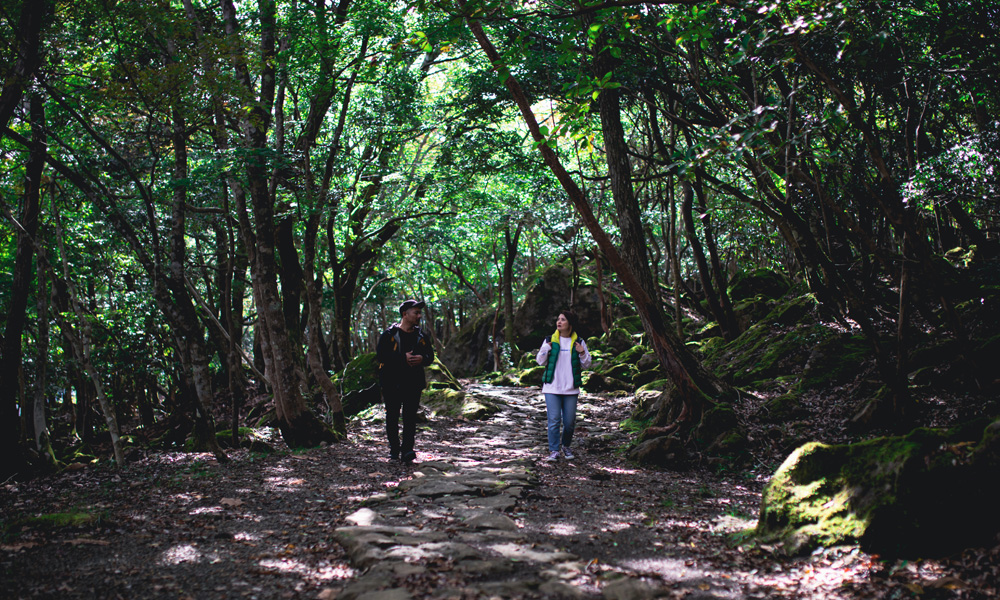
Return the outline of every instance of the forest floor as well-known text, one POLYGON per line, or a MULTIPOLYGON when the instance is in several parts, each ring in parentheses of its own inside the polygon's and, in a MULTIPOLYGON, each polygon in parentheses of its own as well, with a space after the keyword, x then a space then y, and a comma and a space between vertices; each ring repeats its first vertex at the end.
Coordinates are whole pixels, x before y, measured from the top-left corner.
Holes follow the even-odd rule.
POLYGON ((280 447, 273 455, 234 450, 225 464, 203 454, 153 453, 119 471, 106 463, 0 487, 0 515, 6 536, 0 541, 0 598, 284 599, 524 598, 835 598, 997 598, 998 549, 971 551, 942 560, 883 561, 854 547, 832 548, 799 558, 782 557, 759 545, 737 543, 755 522, 761 490, 774 465, 762 466, 759 474, 743 471, 719 474, 695 467, 682 472, 637 467, 623 458, 629 435, 618 427, 632 409, 632 399, 582 396, 573 459, 546 463, 544 406, 537 391, 472 385, 468 392, 489 397, 501 410, 481 421, 435 417, 418 427, 418 465, 390 462, 378 408, 352 422, 347 442, 295 453, 280 447))

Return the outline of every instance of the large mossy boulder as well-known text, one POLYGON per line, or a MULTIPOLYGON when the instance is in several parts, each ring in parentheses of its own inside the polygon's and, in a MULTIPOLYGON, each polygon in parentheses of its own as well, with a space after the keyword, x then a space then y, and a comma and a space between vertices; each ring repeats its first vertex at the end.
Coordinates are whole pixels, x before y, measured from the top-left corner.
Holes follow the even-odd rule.
POLYGON ((627 392, 632 391, 633 387, 630 383, 595 372, 585 371, 582 377, 582 389, 592 393, 609 392, 627 392))
POLYGON ((729 298, 735 302, 749 298, 760 297, 776 299, 787 293, 791 286, 787 278, 780 274, 766 269, 758 269, 753 271, 737 273, 731 280, 728 290, 729 298))
POLYGON ((631 334, 623 328, 619 327, 613 328, 601 338, 600 347, 608 353, 617 356, 634 347, 637 344, 631 334))
POLYGON ((799 384, 801 390, 815 389, 844 382, 857 375, 862 364, 873 356, 872 347, 863 335, 834 334, 822 340, 812 348, 803 369, 799 384))
MULTIPOLYGON (((524 354, 533 356, 543 341, 553 333, 558 312, 567 308, 574 311, 580 319, 579 333, 585 337, 601 332, 601 305, 600 296, 595 286, 583 285, 571 290, 573 270, 565 264, 557 264, 544 269, 530 286, 522 303, 516 308, 513 324, 518 346, 524 354)), ((442 352, 441 359, 456 377, 470 377, 482 374, 491 368, 494 363, 492 337, 494 332, 501 341, 505 337, 505 321, 503 315, 497 315, 491 306, 465 324, 442 352)), ((629 309, 606 289, 605 297, 620 314, 629 309)))
POLYGON ((579 333, 586 337, 601 331, 601 303, 597 288, 591 285, 581 285, 572 291, 573 270, 565 264, 555 264, 543 270, 529 288, 522 303, 518 306, 514 316, 514 329, 518 339, 519 347, 526 352, 532 352, 538 349, 544 339, 548 338, 555 330, 555 321, 560 310, 570 309, 576 313, 580 320, 579 333))
POLYGON ((811 442, 795 450, 780 467, 764 491, 756 535, 762 542, 777 544, 791 555, 805 552, 817 547, 859 542, 864 550, 886 556, 923 557, 944 555, 969 547, 995 543, 1000 527, 1000 513, 997 509, 996 475, 1000 460, 1000 420, 983 429, 983 424, 946 431, 918 429, 905 436, 885 437, 853 444, 833 445, 811 442))
MULTIPOLYGON (((449 343, 439 358, 449 369, 452 374, 457 377, 469 377, 481 374, 493 365, 493 348, 490 336, 494 326, 494 313, 491 309, 479 314, 464 325, 449 343)), ((502 329, 502 324, 498 322, 497 327, 502 329)))
POLYGON ((436 356, 434 362, 425 368, 425 375, 429 388, 434 389, 445 389, 460 390, 461 386, 459 382, 444 363, 436 356))
POLYGON ((770 322, 762 322, 751 327, 733 341, 720 347, 715 348, 707 360, 717 373, 739 385, 752 384, 790 373, 801 372, 815 347, 834 332, 818 323, 796 325, 790 328, 774 328, 770 322))
POLYGON ((378 382, 378 363, 375 353, 364 353, 357 356, 348 363, 340 380, 341 391, 342 395, 341 400, 345 416, 349 418, 381 402, 381 394, 378 382))
POLYGON ((433 416, 443 416, 461 418, 472 420, 480 420, 488 418, 499 411, 500 407, 496 402, 485 396, 471 395, 464 392, 448 389, 428 389, 423 393, 421 402, 424 407, 428 409, 433 416))

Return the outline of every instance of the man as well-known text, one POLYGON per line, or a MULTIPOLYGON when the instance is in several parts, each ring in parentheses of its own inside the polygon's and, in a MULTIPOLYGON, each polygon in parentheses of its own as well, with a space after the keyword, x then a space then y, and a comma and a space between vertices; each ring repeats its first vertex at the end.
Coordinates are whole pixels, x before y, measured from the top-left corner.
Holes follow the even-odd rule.
POLYGON ((392 460, 400 459, 404 462, 411 463, 417 458, 414 449, 416 418, 422 391, 427 385, 423 367, 432 363, 434 358, 433 347, 428 335, 419 326, 422 316, 422 309, 426 306, 424 302, 411 299, 402 303, 399 308, 401 318, 399 323, 394 324, 381 334, 377 346, 377 359, 379 363, 379 380, 386 409, 386 432, 392 460), (399 421, 401 410, 403 424, 402 439, 399 434, 399 421))

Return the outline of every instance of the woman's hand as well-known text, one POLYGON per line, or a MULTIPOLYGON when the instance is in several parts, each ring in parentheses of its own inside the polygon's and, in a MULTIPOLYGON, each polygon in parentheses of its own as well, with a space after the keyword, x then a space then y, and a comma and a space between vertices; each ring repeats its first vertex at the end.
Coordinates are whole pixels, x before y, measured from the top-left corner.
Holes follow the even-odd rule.
POLYGON ((579 341, 575 343, 574 348, 578 353, 582 354, 585 351, 582 345, 579 341))

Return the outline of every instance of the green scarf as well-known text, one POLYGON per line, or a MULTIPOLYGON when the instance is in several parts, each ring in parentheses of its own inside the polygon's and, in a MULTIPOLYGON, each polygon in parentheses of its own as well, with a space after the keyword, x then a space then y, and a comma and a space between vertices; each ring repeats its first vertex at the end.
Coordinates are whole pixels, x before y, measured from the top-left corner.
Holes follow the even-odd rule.
MULTIPOLYGON (((545 370, 543 374, 543 383, 550 383, 554 380, 554 376, 560 350, 560 334, 558 330, 551 336, 551 348, 548 357, 545 370)), ((570 351, 574 385, 578 389, 582 384, 581 372, 582 370, 579 353, 575 351, 575 345, 578 337, 575 331, 571 335, 570 351)))

